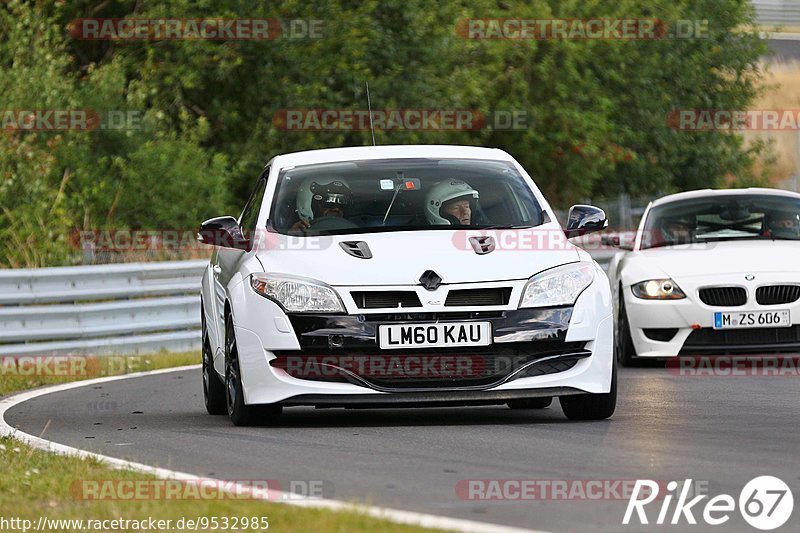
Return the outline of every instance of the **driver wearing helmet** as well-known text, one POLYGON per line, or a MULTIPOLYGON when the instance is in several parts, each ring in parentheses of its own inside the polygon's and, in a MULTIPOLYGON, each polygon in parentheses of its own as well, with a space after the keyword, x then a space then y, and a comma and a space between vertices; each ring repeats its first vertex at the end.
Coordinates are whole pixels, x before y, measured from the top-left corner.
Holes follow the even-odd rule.
POLYGON ((774 238, 780 238, 797 239, 800 235, 800 220, 797 214, 789 212, 777 212, 770 216, 767 225, 767 229, 766 236, 774 238))
POLYGON ((688 244, 691 240, 691 235, 695 225, 693 220, 686 218, 673 219, 675 218, 665 220, 662 226, 662 230, 665 241, 674 244, 688 244))
POLYGON ((427 193, 425 203, 425 215, 429 223, 435 225, 470 225, 472 221, 472 214, 480 194, 464 181, 457 179, 448 179, 435 184, 427 193))
POLYGON ((293 233, 299 233, 310 227, 316 218, 329 217, 344 218, 347 210, 352 203, 352 192, 344 179, 335 178, 324 183, 320 183, 313 179, 308 186, 304 184, 298 192, 296 197, 297 213, 300 219, 288 230, 293 233))

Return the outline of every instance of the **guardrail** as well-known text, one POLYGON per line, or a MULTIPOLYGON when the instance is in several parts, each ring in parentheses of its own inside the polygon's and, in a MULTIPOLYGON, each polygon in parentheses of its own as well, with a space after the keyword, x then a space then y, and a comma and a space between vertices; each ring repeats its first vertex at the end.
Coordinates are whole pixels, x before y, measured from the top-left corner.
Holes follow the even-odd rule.
POLYGON ((800 27, 800 3, 796 0, 751 0, 755 9, 757 22, 763 24, 779 26, 800 27))
POLYGON ((149 353, 160 350, 179 351, 200 349, 200 280, 207 261, 181 261, 32 269, 0 270, 0 355, 113 354, 149 353))

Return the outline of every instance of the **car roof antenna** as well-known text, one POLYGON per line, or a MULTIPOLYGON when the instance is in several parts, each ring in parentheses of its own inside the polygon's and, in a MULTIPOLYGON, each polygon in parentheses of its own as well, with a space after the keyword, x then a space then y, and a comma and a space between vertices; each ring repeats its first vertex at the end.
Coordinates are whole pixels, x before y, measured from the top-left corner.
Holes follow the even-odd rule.
POLYGON ((368 108, 370 125, 372 140, 372 146, 376 146, 374 130, 373 119, 371 108, 371 104, 370 97, 368 81, 365 81, 366 87, 366 91, 368 103, 368 108))

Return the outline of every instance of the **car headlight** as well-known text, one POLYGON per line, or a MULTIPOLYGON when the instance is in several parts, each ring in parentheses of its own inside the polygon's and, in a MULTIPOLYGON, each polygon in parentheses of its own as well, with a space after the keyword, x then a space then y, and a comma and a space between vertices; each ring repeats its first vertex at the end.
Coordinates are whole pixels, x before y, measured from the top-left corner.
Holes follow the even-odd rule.
POLYGON ((318 281, 271 274, 252 274, 250 278, 251 286, 256 293, 276 301, 288 312, 345 312, 344 305, 336 292, 330 286, 318 281))
POLYGON ((687 297, 674 281, 670 279, 654 279, 640 282, 632 285, 632 292, 637 298, 646 299, 658 299, 663 300, 682 299, 687 297))
POLYGON ((592 283, 594 276, 594 265, 589 263, 573 263, 550 269, 540 273, 531 278, 525 287, 519 308, 559 306, 564 305, 572 305, 580 294, 592 283))

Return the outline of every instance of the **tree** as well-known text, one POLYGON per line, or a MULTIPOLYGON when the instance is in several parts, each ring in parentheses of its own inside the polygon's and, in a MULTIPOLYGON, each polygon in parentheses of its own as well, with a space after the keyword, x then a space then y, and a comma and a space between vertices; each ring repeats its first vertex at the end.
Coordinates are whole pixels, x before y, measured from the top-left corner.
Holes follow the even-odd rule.
POLYGON ((528 119, 524 129, 431 130, 376 131, 379 144, 436 143, 486 145, 506 149, 525 166, 553 203, 561 208, 590 197, 625 192, 642 195, 716 185, 727 177, 755 183, 752 166, 758 148, 745 150, 741 136, 721 131, 689 132, 671 128, 667 117, 677 109, 746 109, 759 88, 758 59, 765 47, 752 28, 753 12, 747 0, 590 0, 478 1, 466 3, 435 3, 418 0, 336 0, 317 4, 289 0, 255 5, 233 0, 176 1, 165 4, 92 0, 49 3, 12 0, 0 9, 0 84, 6 109, 100 109, 135 113, 143 127, 85 132, 7 132, 0 153, 0 233, 6 265, 38 265, 71 261, 63 236, 76 228, 185 229, 214 214, 237 214, 263 165, 275 154, 325 147, 371 144, 369 130, 291 131, 281 125, 282 112, 307 109, 366 110, 365 81, 369 81, 374 108, 475 110, 488 116, 497 111, 518 112, 528 119), (70 22, 83 17, 120 18, 256 18, 322 20, 322 39, 85 41, 69 37, 70 22), (670 23, 707 20, 707 34, 699 38, 630 40, 618 39, 473 40, 458 30, 466 20, 480 17, 530 19, 659 19, 670 23))

